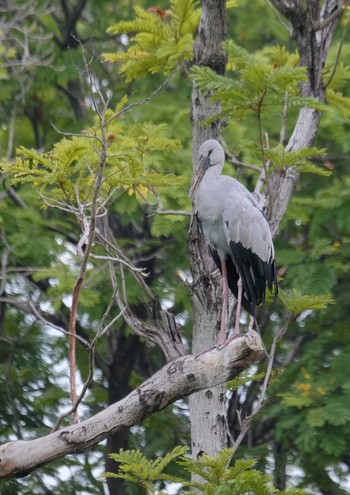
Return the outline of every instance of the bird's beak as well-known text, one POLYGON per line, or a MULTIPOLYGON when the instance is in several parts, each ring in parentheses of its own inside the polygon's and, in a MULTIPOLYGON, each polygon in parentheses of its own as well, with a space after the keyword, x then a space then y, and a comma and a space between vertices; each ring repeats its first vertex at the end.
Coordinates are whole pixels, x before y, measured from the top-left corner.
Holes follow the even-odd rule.
POLYGON ((192 184, 189 191, 189 197, 193 199, 195 193, 207 169, 209 168, 210 162, 208 157, 200 156, 199 161, 199 166, 198 166, 196 175, 193 177, 192 184))
POLYGON ((193 179, 192 184, 189 191, 189 197, 193 199, 196 191, 203 177, 205 172, 202 167, 200 167, 197 174, 195 175, 193 179))

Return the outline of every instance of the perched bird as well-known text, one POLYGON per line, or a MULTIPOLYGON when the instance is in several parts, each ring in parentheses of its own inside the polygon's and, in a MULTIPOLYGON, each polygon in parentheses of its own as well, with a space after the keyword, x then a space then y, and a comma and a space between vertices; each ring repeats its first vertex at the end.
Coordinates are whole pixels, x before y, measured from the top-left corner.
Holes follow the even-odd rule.
POLYGON ((202 232, 208 244, 215 262, 221 272, 223 281, 223 303, 221 323, 218 341, 219 346, 227 343, 226 332, 229 292, 229 288, 237 299, 237 306, 234 336, 240 335, 239 324, 241 305, 254 317, 256 306, 265 301, 266 286, 272 293, 273 287, 278 291, 274 250, 270 228, 262 210, 255 198, 243 185, 232 177, 221 175, 225 160, 225 153, 218 141, 211 139, 201 145, 199 151, 199 165, 198 174, 189 194, 194 196, 196 211, 202 232))

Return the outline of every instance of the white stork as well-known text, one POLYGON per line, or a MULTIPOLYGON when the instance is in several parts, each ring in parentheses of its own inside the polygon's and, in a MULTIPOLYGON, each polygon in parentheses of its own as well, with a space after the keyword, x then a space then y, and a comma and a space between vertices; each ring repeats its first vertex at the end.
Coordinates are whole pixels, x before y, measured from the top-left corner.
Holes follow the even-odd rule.
POLYGON ((256 305, 265 301, 266 286, 272 292, 274 286, 276 294, 278 290, 274 249, 270 227, 260 206, 252 194, 239 182, 232 177, 221 175, 225 160, 225 153, 218 141, 211 139, 201 145, 199 151, 199 164, 198 175, 191 189, 191 193, 194 197, 196 211, 201 229, 206 239, 215 262, 221 272, 223 280, 223 303, 221 323, 218 341, 219 346, 227 344, 226 331, 229 292, 229 288, 237 299, 237 306, 234 337, 240 334, 239 324, 241 305, 254 317, 256 305))

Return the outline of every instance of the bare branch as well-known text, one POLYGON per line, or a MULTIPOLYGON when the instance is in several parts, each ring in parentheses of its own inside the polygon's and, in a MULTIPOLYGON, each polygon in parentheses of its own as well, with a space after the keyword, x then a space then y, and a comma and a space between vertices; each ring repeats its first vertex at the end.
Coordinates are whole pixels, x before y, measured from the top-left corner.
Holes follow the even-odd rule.
POLYGON ((261 172, 261 167, 260 167, 256 165, 246 163, 239 160, 235 157, 235 155, 230 152, 223 138, 221 136, 220 141, 223 146, 225 153, 226 159, 231 163, 240 168, 245 168, 259 172, 261 172))
POLYGON ((324 19, 320 19, 316 21, 312 24, 312 28, 316 31, 321 30, 328 26, 336 20, 343 14, 344 10, 344 6, 335 9, 328 17, 324 19))
POLYGON ((181 357, 167 364, 139 387, 122 400, 110 406, 89 419, 50 434, 44 437, 28 441, 19 440, 5 444, 0 447, 0 477, 24 476, 41 466, 53 460, 71 453, 82 452, 92 446, 111 435, 137 424, 155 412, 161 410, 178 399, 200 390, 208 389, 231 379, 258 359, 264 353, 260 337, 254 332, 250 332, 246 335, 233 340, 226 346, 219 350, 214 348, 197 356, 190 355, 181 357))
POLYGON ((113 115, 106 121, 105 125, 107 126, 117 118, 124 113, 127 112, 133 108, 139 106, 141 106, 155 98, 164 87, 166 86, 173 75, 173 72, 169 77, 165 79, 161 85, 148 96, 136 102, 130 104, 121 109, 121 110, 113 115))
POLYGON ((46 318, 42 314, 36 307, 32 301, 28 301, 28 305, 36 319, 45 325, 65 335, 70 336, 75 335, 77 340, 78 340, 89 350, 91 349, 91 345, 87 340, 80 336, 72 333, 57 325, 51 322, 46 318))
POLYGON ((185 216, 189 216, 190 217, 192 213, 190 212, 192 211, 182 210, 157 210, 159 209, 155 210, 154 214, 163 215, 185 216))
POLYGON ((251 413, 243 418, 241 416, 241 412, 237 410, 237 417, 241 430, 232 447, 232 458, 235 453, 242 442, 250 426, 253 419, 260 411, 264 405, 267 399, 267 391, 273 367, 277 345, 277 344, 285 334, 290 324, 289 318, 285 323, 283 327, 275 334, 271 347, 270 353, 268 357, 267 369, 256 405, 251 413))

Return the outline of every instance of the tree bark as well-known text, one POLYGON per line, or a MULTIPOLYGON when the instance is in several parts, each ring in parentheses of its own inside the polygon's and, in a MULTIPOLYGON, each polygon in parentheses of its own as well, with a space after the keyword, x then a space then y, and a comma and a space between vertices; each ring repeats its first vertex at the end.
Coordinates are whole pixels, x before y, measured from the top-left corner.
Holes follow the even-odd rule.
POLYGON ((0 477, 19 477, 24 476, 41 466, 53 460, 69 454, 82 452, 114 433, 121 432, 179 399, 200 390, 205 390, 223 383, 237 375, 242 370, 257 360, 263 354, 263 346, 259 335, 252 330, 246 335, 232 341, 226 346, 220 350, 215 348, 196 356, 190 355, 179 358, 166 365, 149 379, 123 399, 94 416, 78 424, 60 430, 38 439, 26 441, 21 440, 8 443, 0 446, 0 477))
MULTIPOLYGON (((291 23, 291 33, 298 45, 301 65, 307 68, 308 80, 301 85, 301 96, 311 97, 320 102, 325 102, 326 94, 322 73, 334 30, 339 20, 344 2, 335 0, 322 3, 318 0, 308 2, 271 0, 271 2, 291 23)), ((194 324, 193 345, 194 353, 216 343, 221 304, 221 282, 213 273, 215 269, 206 245, 199 231, 195 217, 191 224, 189 236, 189 249, 193 278, 192 295, 194 324)), ((214 390, 208 390, 192 395, 190 399, 192 453, 195 458, 203 452, 213 455, 230 443, 230 434, 227 422, 224 389, 219 387, 214 390)), ((226 61, 221 45, 226 36, 225 2, 217 2, 206 0, 202 2, 203 8, 200 25, 195 45, 195 64, 208 66, 220 74, 224 74, 226 61)), ((261 203, 269 205, 268 216, 273 236, 277 234, 280 223, 286 211, 299 179, 299 174, 292 168, 275 169, 269 180, 261 203)), ((218 119, 209 126, 205 124, 206 119, 219 114, 220 106, 211 102, 210 95, 202 95, 194 88, 192 94, 193 142, 193 159, 194 177, 196 174, 198 149, 200 144, 208 138, 218 138, 220 134, 220 120, 218 119)), ((301 108, 294 130, 286 147, 287 151, 311 146, 317 134, 321 117, 321 111, 311 108, 301 108)))
MULTIPOLYGON (((212 349, 197 356, 183 356, 173 360, 137 389, 120 401, 82 423, 66 428, 36 440, 11 442, 0 447, 0 476, 23 476, 52 460, 70 453, 81 452, 114 433, 122 432, 181 397, 192 394, 190 400, 193 455, 195 459, 201 452, 215 455, 224 446, 229 444, 230 438, 226 415, 225 398, 225 388, 221 385, 258 359, 262 352, 261 340, 255 333, 249 333, 244 337, 233 341, 222 350, 212 349)), ((300 53, 300 62, 308 68, 309 81, 301 87, 302 95, 314 97, 320 101, 325 100, 325 88, 322 79, 322 72, 332 36, 339 19, 344 2, 332 0, 323 3, 315 1, 306 2, 273 0, 274 5, 290 20, 300 53)), ((194 321, 193 352, 197 353, 216 344, 221 304, 221 282, 202 237, 195 219, 192 219, 189 238, 189 249, 193 277, 192 296, 194 321)), ((204 0, 202 17, 195 46, 195 64, 208 66, 223 75, 225 69, 226 57, 220 45, 226 36, 226 19, 225 2, 221 0, 204 0)), ((270 195, 270 219, 272 230, 275 235, 295 189, 299 176, 293 169, 278 169, 271 175, 266 193, 270 195)), ((199 146, 205 139, 220 137, 220 119, 209 125, 204 125, 206 119, 219 113, 220 105, 211 103, 209 95, 202 96, 194 88, 192 96, 193 142, 194 172, 197 166, 197 155, 199 146)), ((287 146, 287 150, 310 146, 316 136, 321 116, 319 111, 308 108, 300 109, 297 123, 287 146)), ((173 354, 178 355, 180 343, 172 344, 173 354)))
MULTIPOLYGON (((213 272, 216 268, 198 226, 195 215, 191 222, 188 245, 193 279, 191 295, 193 307, 193 333, 192 350, 195 354, 216 344, 218 331, 220 326, 221 296, 222 287, 220 277, 213 276, 213 272)), ((191 396, 189 402, 190 406, 192 455, 194 459, 203 453, 215 455, 225 446, 230 446, 231 442, 228 425, 225 398, 225 386, 218 386, 213 389, 206 389, 191 396)), ((194 64, 204 66, 208 66, 220 74, 224 74, 227 59, 221 43, 226 39, 227 32, 226 19, 226 0, 203 0, 202 5, 202 13, 199 28, 194 47, 194 64)), ((210 95, 203 95, 193 86, 192 95, 193 155, 193 164, 194 176, 196 175, 199 146, 206 140, 210 138, 219 138, 220 132, 220 120, 218 119, 209 126, 204 124, 207 119, 219 113, 220 109, 219 104, 211 102, 210 95)))
MULTIPOLYGON (((342 14, 342 10, 345 3, 343 0, 332 0, 325 2, 318 0, 306 2, 298 0, 271 0, 272 4, 290 21, 290 32, 297 42, 299 54, 300 64, 306 67, 308 78, 306 82, 301 85, 300 92, 303 97, 310 97, 319 102, 326 102, 326 84, 323 79, 323 72, 334 31, 342 14)), ((261 204, 268 204, 268 217, 273 237, 277 234, 280 223, 287 209, 299 180, 299 174, 292 168, 275 169, 269 179, 261 204)), ((286 146, 286 152, 312 146, 317 134, 322 115, 319 110, 304 107, 300 109, 295 126, 286 146)), ((251 443, 255 445, 266 442, 266 433, 274 428, 273 422, 267 422, 265 417, 252 432, 251 443)), ((276 487, 282 489, 285 482, 277 468, 275 476, 276 487)), ((233 428, 241 429, 235 415, 231 415, 231 423, 233 428)), ((244 390, 245 402, 240 407, 244 410, 247 398, 251 396, 250 390, 244 390)), ((279 462, 282 466, 288 461, 279 457, 279 462)), ((239 403, 241 398, 234 396, 233 400, 239 403)), ((237 404, 232 403, 232 409, 236 411, 237 404)), ((250 386, 255 388, 255 383, 250 386)), ((276 255, 278 263, 278 251, 276 255)))
MULTIPOLYGON (((289 1, 271 0, 271 2, 291 23, 291 33, 297 42, 299 54, 299 64, 306 67, 308 77, 307 81, 301 84, 301 96, 314 98, 318 102, 326 102, 326 89, 322 74, 331 43, 334 31, 343 12, 344 0, 332 0, 324 2, 317 0, 302 2, 298 0, 289 1)), ((268 216, 273 236, 277 234, 279 225, 286 211, 299 179, 299 174, 291 167, 290 169, 276 169, 269 180, 269 186, 264 193, 270 197, 264 203, 269 205, 268 216)), ((322 114, 319 110, 312 108, 301 108, 298 117, 295 127, 286 147, 286 151, 289 151, 312 146, 317 134, 322 114)))

